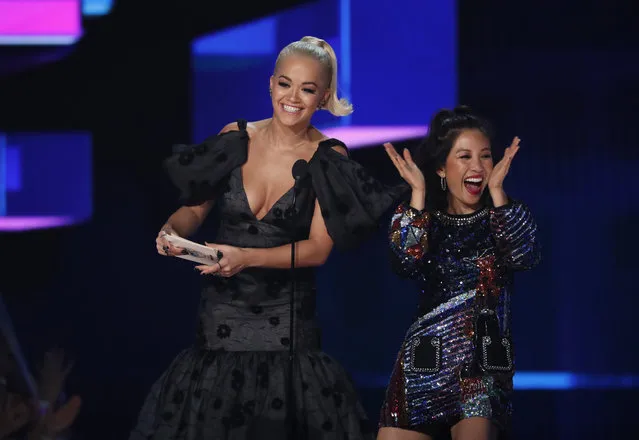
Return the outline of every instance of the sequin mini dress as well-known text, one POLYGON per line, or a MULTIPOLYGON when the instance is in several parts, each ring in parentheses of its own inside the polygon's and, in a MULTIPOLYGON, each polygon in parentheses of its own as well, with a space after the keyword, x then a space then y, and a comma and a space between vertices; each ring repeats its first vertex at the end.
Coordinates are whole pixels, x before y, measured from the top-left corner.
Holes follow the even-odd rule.
POLYGON ((416 280, 421 290, 417 316, 408 330, 397 357, 381 411, 379 427, 395 427, 420 432, 437 438, 462 419, 473 417, 487 418, 497 426, 503 439, 508 436, 512 407, 511 400, 513 371, 495 374, 465 374, 474 359, 475 345, 473 337, 475 317, 482 299, 492 298, 502 335, 511 336, 510 304, 515 272, 535 267, 541 258, 537 236, 537 226, 527 206, 511 200, 507 205, 496 208, 485 208, 468 215, 451 215, 438 211, 417 211, 405 203, 400 204, 392 216, 389 232, 392 265, 398 275, 416 280), (422 367, 418 346, 425 341, 433 346, 434 359, 427 368, 422 367))

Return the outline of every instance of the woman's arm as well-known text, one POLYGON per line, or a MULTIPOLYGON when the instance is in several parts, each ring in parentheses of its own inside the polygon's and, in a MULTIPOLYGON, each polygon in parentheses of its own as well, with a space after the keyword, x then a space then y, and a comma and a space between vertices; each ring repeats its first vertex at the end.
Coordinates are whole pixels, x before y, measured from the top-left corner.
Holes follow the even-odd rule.
POLYGON ((183 238, 187 238, 197 231, 213 206, 213 201, 208 201, 202 204, 194 206, 184 206, 180 208, 170 216, 159 232, 156 238, 156 249, 159 254, 165 256, 176 256, 182 254, 182 249, 176 247, 169 243, 164 237, 166 235, 176 235, 183 238))
POLYGON ((524 270, 532 268, 538 264, 541 258, 541 253, 539 241, 537 234, 537 225, 530 211, 526 205, 518 202, 512 202, 492 209, 490 221, 491 229, 500 253, 505 257, 506 264, 514 270, 524 270))
MULTIPOLYGON (((161 230, 167 233, 173 233, 183 238, 187 238, 196 232, 201 225, 213 206, 213 201, 207 201, 199 205, 191 206, 183 206, 171 215, 167 221, 163 226, 161 230)), ((223 134, 232 131, 240 130, 236 121, 225 125, 217 134, 223 134)))
POLYGON ((412 191, 410 203, 403 202, 397 208, 392 217, 389 232, 390 258, 392 270, 402 277, 418 279, 421 274, 420 267, 423 256, 428 250, 428 229, 430 218, 425 210, 426 186, 424 175, 413 159, 409 149, 404 149, 402 155, 398 154, 394 146, 390 143, 385 143, 384 147, 389 157, 397 169, 400 175, 410 186, 412 191))
MULTIPOLYGON (((255 267, 277 269, 286 269, 291 267, 291 244, 270 248, 242 248, 225 245, 206 243, 206 245, 221 251, 223 255, 218 264, 211 266, 206 265, 196 266, 201 274, 218 274, 225 277, 230 277, 249 267, 255 267)), ((295 267, 314 267, 323 265, 331 252, 333 246, 333 242, 326 228, 318 202, 316 202, 315 209, 308 239, 296 242, 295 267)))
MULTIPOLYGON (((270 248, 242 248, 225 245, 206 243, 206 245, 221 251, 223 255, 218 264, 211 266, 203 265, 195 267, 203 274, 219 274, 225 277, 230 277, 248 267, 255 267, 277 269, 286 269, 291 267, 291 244, 270 248)), ((295 267, 315 267, 324 264, 332 249, 333 243, 325 225, 318 202, 316 202, 308 239, 296 242, 295 267)))
MULTIPOLYGON (((291 267, 291 244, 270 248, 239 248, 231 246, 205 243, 210 247, 214 247, 223 253, 224 257, 220 260, 220 264, 212 266, 195 266, 203 274, 211 274, 218 273, 223 276, 230 277, 248 267, 256 267, 276 269, 286 269, 291 267)), ((316 267, 324 264, 333 248, 333 241, 328 232, 318 200, 316 200, 308 239, 296 242, 295 263, 296 267, 316 267)), ((342 146, 336 146, 332 148, 346 157, 347 152, 342 146)))
POLYGON ((196 232, 201 225, 213 206, 213 201, 208 201, 200 205, 192 206, 185 206, 181 207, 171 215, 162 228, 162 231, 171 234, 175 234, 183 238, 187 238, 196 232))
MULTIPOLYGON (((330 236, 326 227, 319 203, 320 202, 316 201, 308 239, 297 242, 295 252, 296 259, 295 264, 296 267, 314 267, 323 265, 327 259, 333 247, 333 241, 330 236)), ((247 267, 258 267, 282 269, 291 267, 291 245, 284 245, 275 248, 245 249, 248 253, 246 257, 247 267)), ((340 146, 333 146, 334 150, 345 156, 348 156, 347 150, 340 146)))
MULTIPOLYGON (((207 201, 199 205, 191 206, 183 206, 173 213, 162 228, 162 232, 173 233, 183 238, 187 238, 196 232, 201 225, 213 206, 213 201, 207 201)), ((217 134, 223 134, 232 131, 240 130, 236 121, 225 125, 217 134)))
MULTIPOLYGON (((295 255, 296 257, 295 263, 296 267, 314 267, 323 265, 327 259, 333 247, 333 242, 326 228, 318 202, 316 201, 313 217, 310 229, 309 238, 296 243, 295 255)), ((246 267, 258 267, 280 269, 291 268, 291 244, 284 245, 272 248, 259 248, 243 249, 245 255, 246 267)))
POLYGON ((421 262, 424 256, 428 251, 428 228, 430 221, 430 217, 428 213, 422 210, 418 210, 413 207, 413 200, 410 205, 405 202, 399 205, 393 215, 389 229, 389 238, 391 267, 395 273, 402 277, 416 279, 421 276, 421 262))

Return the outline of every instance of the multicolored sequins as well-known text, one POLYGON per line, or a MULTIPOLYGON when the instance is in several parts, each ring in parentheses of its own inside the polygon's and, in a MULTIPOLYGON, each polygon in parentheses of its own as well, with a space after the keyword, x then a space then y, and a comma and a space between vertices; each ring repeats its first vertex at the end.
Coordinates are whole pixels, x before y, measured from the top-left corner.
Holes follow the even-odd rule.
POLYGON ((379 427, 396 427, 424 432, 426 426, 443 423, 451 426, 465 417, 486 417, 504 428, 508 426, 511 410, 512 374, 465 377, 460 371, 472 360, 475 347, 473 340, 473 323, 478 307, 488 303, 497 311, 502 333, 510 335, 510 301, 514 271, 535 267, 540 257, 536 225, 527 207, 513 201, 504 207, 480 210, 470 215, 451 215, 440 212, 417 211, 405 203, 400 205, 392 217, 389 232, 393 267, 400 276, 415 279, 422 289, 417 317, 407 332, 389 383, 386 400, 382 408, 379 427), (415 368, 415 351, 423 340, 434 341, 439 350, 421 351, 418 356, 436 356, 429 365, 439 368, 415 368))

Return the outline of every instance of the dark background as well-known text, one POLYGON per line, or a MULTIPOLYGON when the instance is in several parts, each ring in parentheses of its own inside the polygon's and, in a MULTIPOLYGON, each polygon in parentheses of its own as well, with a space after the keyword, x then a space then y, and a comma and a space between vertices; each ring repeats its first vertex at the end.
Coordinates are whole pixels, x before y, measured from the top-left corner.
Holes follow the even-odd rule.
MULTIPOLYGON (((176 207, 174 193, 160 166, 173 144, 191 138, 190 42, 196 36, 297 5, 302 2, 261 2, 224 11, 214 2, 178 1, 162 4, 140 0, 118 3, 110 15, 87 22, 85 38, 59 62, 12 70, 9 61, 32 57, 25 49, 14 48, 3 53, 0 83, 0 131, 83 129, 94 133, 94 218, 85 225, 45 231, 0 235, 0 287, 27 355, 34 360, 54 342, 63 345, 77 359, 68 390, 83 395, 84 405, 75 429, 92 439, 126 438, 149 387, 180 349, 192 341, 198 282, 188 264, 180 265, 156 255, 153 242, 159 227, 176 207)), ((511 1, 458 1, 459 103, 471 105, 495 122, 497 151, 518 134, 523 146, 508 177, 508 192, 530 204, 540 226, 545 260, 536 270, 518 277, 521 295, 514 304, 519 369, 540 371, 566 371, 599 375, 639 373, 639 358, 634 337, 639 304, 636 277, 637 226, 639 219, 637 130, 639 111, 639 16, 631 1, 511 1)), ((368 410, 375 419, 382 397, 380 384, 369 377, 388 373, 416 301, 414 286, 396 278, 386 266, 383 231, 357 252, 346 255, 335 252, 320 272, 320 316, 325 328, 325 348, 355 374, 368 410)), ((516 392, 516 438, 572 439, 634 438, 639 395, 634 388, 616 389, 604 384, 596 389, 516 392)), ((354 151, 354 157, 388 181, 396 178, 380 147, 354 151)), ((402 87, 395 80, 379 87, 402 87)), ((402 65, 388 67, 396 75, 402 65)))

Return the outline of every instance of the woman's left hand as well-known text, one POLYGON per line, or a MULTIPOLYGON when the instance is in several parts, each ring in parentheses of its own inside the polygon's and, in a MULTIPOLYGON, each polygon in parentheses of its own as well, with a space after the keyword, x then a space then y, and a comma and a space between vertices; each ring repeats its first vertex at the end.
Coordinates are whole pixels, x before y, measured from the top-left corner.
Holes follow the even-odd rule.
POLYGON ((488 181, 488 187, 490 191, 499 190, 503 189, 503 183, 508 172, 513 158, 520 148, 519 144, 521 140, 516 136, 509 147, 505 150, 503 158, 495 165, 488 181))
POLYGON ((201 275, 216 275, 224 277, 231 277, 238 273, 248 266, 246 261, 248 250, 232 246, 214 244, 205 242, 206 246, 213 248, 221 252, 223 256, 215 265, 200 265, 195 267, 196 270, 199 270, 201 275))

